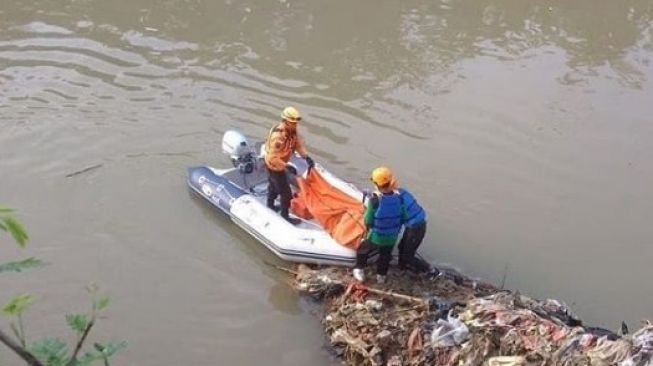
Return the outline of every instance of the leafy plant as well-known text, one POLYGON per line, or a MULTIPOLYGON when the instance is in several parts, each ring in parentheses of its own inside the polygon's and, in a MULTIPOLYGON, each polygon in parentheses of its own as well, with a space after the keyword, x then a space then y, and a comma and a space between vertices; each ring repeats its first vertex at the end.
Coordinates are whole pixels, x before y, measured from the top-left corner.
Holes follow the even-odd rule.
MULTIPOLYGON (((23 315, 34 301, 34 297, 28 294, 20 294, 9 300, 2 310, 9 319, 13 338, 0 328, 0 341, 14 352, 31 366, 85 366, 101 361, 107 366, 111 357, 127 346, 127 342, 111 343, 94 343, 92 349, 80 354, 89 334, 99 317, 101 312, 107 308, 110 303, 110 298, 105 295, 99 295, 99 288, 93 284, 86 287, 93 299, 89 313, 67 314, 65 318, 68 325, 77 336, 76 342, 72 350, 66 342, 57 337, 45 337, 28 346, 27 338, 23 321, 23 315)), ((13 216, 14 210, 5 206, 0 206, 0 230, 9 233, 20 247, 24 248, 28 240, 28 235, 22 226, 13 216)), ((24 270, 44 266, 41 260, 31 257, 19 261, 0 263, 0 272, 20 272, 24 270)))
POLYGON ((0 206, 0 229, 11 234, 18 245, 22 247, 26 245, 28 239, 28 235, 22 226, 11 214, 14 210, 8 207, 4 206, 0 206))
POLYGON ((0 273, 5 272, 20 272, 27 269, 36 268, 43 266, 44 262, 40 260, 32 257, 22 260, 13 262, 9 262, 0 264, 0 273))

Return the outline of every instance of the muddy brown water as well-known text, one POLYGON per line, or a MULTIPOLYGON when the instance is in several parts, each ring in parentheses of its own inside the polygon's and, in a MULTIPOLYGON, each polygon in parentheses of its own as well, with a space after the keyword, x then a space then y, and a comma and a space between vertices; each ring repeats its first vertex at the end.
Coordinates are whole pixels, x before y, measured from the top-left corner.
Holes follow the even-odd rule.
MULTIPOLYGON (((276 258, 242 231, 186 191, 184 167, 201 163, 228 164, 218 149, 223 131, 237 127, 253 139, 262 138, 284 105, 296 105, 306 117, 301 127, 313 157, 347 180, 365 185, 371 168, 386 163, 429 210, 429 229, 421 251, 432 261, 452 263, 467 273, 499 283, 506 271, 506 286, 542 298, 551 297, 566 301, 586 322, 615 329, 623 318, 635 329, 641 319, 653 317, 652 262, 653 214, 653 4, 650 0, 608 1, 353 1, 65 0, 0 0, 0 201, 15 206, 32 236, 28 249, 19 253, 3 238, 2 260, 34 255, 49 261, 48 267, 18 275, 4 273, 0 282, 2 303, 15 293, 30 291, 39 298, 26 318, 32 337, 64 331, 64 312, 85 309, 84 284, 94 281, 115 299, 96 334, 98 338, 129 340, 130 346, 115 362, 122 365, 330 364, 317 321, 283 282, 283 276, 263 263, 276 258), (96 169, 66 177, 89 166, 96 169)), ((2 349, 0 363, 13 359, 2 349)))

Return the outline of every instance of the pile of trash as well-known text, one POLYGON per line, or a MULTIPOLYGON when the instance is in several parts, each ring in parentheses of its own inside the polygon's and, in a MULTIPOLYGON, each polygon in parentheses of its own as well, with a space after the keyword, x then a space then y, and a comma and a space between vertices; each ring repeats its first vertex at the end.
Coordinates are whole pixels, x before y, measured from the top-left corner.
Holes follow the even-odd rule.
POLYGON ((301 265, 296 272, 294 283, 296 289, 324 303, 322 323, 332 349, 348 365, 377 365, 382 366, 419 365, 474 365, 507 366, 553 365, 576 366, 584 365, 653 366, 653 323, 647 322, 644 327, 631 335, 618 335, 606 329, 585 326, 564 304, 554 300, 539 301, 516 293, 500 290, 488 284, 478 283, 458 274, 451 276, 440 276, 434 279, 391 270, 385 284, 372 286, 355 282, 347 269, 334 267, 314 269, 301 265))

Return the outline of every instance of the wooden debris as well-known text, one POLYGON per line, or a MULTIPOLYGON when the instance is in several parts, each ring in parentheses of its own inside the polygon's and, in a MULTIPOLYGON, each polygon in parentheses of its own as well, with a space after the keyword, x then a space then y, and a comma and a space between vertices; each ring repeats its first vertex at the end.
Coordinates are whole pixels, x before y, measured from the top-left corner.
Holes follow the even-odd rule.
POLYGON ((468 279, 456 282, 443 278, 433 280, 391 270, 386 283, 380 288, 355 282, 346 268, 323 268, 316 270, 301 265, 295 270, 274 266, 295 276, 294 286, 301 292, 325 301, 325 309, 322 324, 330 342, 347 365, 381 366, 420 365, 468 365, 557 366, 588 366, 591 359, 592 364, 620 364, 624 362, 649 362, 651 357, 647 350, 653 349, 653 325, 649 324, 631 336, 610 340, 591 332, 597 328, 577 326, 579 321, 561 302, 540 301, 507 291, 500 291, 492 286, 476 286, 468 279))

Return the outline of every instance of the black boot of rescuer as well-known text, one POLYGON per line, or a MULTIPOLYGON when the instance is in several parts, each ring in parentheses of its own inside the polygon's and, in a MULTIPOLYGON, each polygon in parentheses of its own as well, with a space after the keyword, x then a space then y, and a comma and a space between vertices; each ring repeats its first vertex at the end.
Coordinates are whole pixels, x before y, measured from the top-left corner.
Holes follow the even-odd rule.
POLYGON ((280 214, 285 220, 294 225, 297 225, 302 222, 301 221, 300 219, 290 217, 289 214, 288 209, 286 208, 281 208, 281 212, 280 214))
POLYGON ((277 205, 271 204, 273 205, 271 205, 266 206, 275 212, 279 212, 280 211, 280 207, 277 205))

